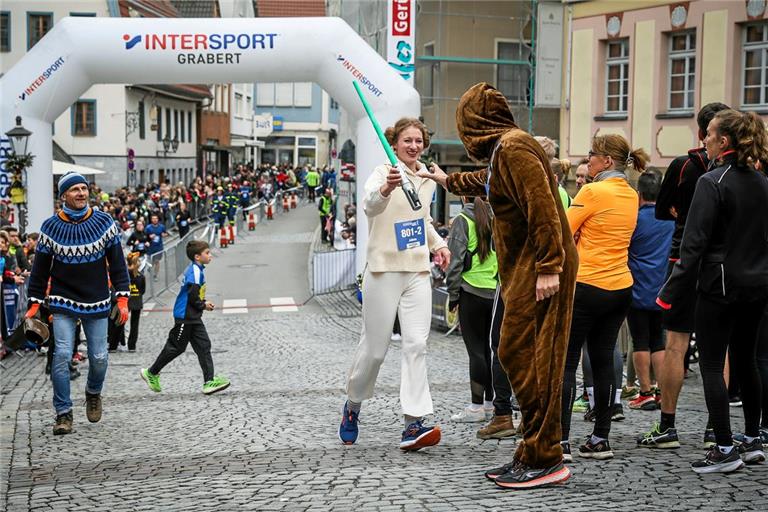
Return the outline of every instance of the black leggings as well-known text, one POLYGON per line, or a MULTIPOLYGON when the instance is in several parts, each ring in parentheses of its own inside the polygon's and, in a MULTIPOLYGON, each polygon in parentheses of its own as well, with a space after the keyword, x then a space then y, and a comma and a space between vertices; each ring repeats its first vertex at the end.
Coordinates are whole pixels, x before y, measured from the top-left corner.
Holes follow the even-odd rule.
POLYGON ((483 404, 484 400, 489 401, 493 400, 493 390, 491 378, 491 356, 489 340, 494 304, 493 299, 486 299, 463 290, 460 294, 459 305, 459 321, 463 338, 469 358, 469 369, 472 404, 483 404))
POLYGON ((135 350, 139 332, 139 328, 140 318, 142 310, 130 310, 130 328, 127 345, 128 345, 128 350, 135 350))
POLYGON ((768 306, 763 315, 760 327, 758 332, 757 363, 762 385, 762 412, 761 427, 768 430, 768 306))
POLYGON ((730 369, 731 375, 737 376, 742 392, 743 412, 745 420, 745 435, 755 437, 759 435, 761 387, 756 358, 757 346, 758 328, 766 307, 766 299, 750 302, 736 302, 728 304, 716 302, 703 295, 698 294, 695 317, 695 325, 700 357, 700 365, 708 411, 718 446, 732 446, 732 438, 728 392, 724 380, 723 373, 726 351, 730 352, 732 365, 730 369))
POLYGON ((628 325, 632 339, 634 352, 639 352, 644 351, 653 353, 665 350, 662 328, 662 314, 661 310, 647 310, 630 307, 627 317, 628 325))
POLYGON ((579 362, 583 345, 585 340, 593 371, 596 420, 593 433, 597 437, 608 438, 610 432, 612 409, 616 388, 614 373, 614 351, 619 330, 625 318, 631 302, 632 294, 631 287, 619 290, 606 290, 582 283, 577 283, 575 293, 573 315, 565 365, 561 415, 562 439, 566 442, 569 438, 572 406, 576 393, 576 372, 579 362))
POLYGON ((491 369, 492 378, 494 413, 497 416, 502 416, 511 415, 513 411, 512 404, 512 390, 507 375, 500 362, 498 356, 498 349, 500 338, 500 331, 504 313, 504 305, 500 290, 500 286, 497 286, 494 302, 494 306, 491 325, 490 342, 492 356, 491 369))

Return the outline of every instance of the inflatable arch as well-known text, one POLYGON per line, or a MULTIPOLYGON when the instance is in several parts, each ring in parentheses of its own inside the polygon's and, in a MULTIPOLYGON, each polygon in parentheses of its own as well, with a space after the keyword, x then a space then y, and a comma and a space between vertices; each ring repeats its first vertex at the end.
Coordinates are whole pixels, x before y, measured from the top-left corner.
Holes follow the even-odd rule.
MULTIPOLYGON (((353 80, 360 84, 382 126, 392 125, 401 116, 418 116, 420 112, 419 95, 348 25, 340 18, 242 18, 200 19, 64 18, 0 79, 2 134, 15 126, 15 116, 22 116, 24 127, 33 132, 27 150, 35 156, 34 164, 27 172, 28 187, 29 229, 34 231, 52 212, 52 123, 94 83, 126 84, 296 82, 316 82, 337 100, 355 122, 357 137, 357 203, 362 204, 363 183, 375 166, 387 160, 353 87, 353 80)), ((358 268, 362 269, 367 239, 367 223, 364 215, 358 218, 358 268)))

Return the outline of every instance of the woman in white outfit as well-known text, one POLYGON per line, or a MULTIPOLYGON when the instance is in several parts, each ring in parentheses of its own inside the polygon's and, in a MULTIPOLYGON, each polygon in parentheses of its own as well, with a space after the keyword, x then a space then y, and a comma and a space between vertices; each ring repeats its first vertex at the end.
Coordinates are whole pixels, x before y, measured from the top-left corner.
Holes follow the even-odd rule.
POLYGON ((347 398, 338 435, 344 444, 353 444, 358 438, 358 416, 363 400, 371 398, 380 367, 388 350, 395 316, 399 316, 402 333, 402 349, 400 397, 405 426, 400 445, 403 450, 415 450, 437 444, 441 436, 439 426, 428 427, 423 424, 423 416, 434 413, 427 375, 426 354, 431 318, 430 251, 444 269, 450 260, 450 250, 433 227, 429 209, 435 189, 434 181, 417 177, 416 172, 425 168, 418 159, 429 143, 427 128, 417 119, 404 118, 386 130, 385 134, 407 176, 418 193, 422 206, 417 212, 411 208, 401 185, 401 176, 396 168, 386 164, 376 167, 365 185, 364 211, 368 218, 369 234, 366 267, 363 280, 363 326, 360 340, 347 382, 347 398))

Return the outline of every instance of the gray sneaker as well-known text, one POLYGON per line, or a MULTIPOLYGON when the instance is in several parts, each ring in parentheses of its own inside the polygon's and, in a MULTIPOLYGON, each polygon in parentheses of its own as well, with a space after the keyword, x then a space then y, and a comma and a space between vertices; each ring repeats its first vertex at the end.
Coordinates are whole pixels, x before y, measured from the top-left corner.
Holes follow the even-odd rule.
POLYGON ((760 437, 754 439, 751 443, 746 441, 737 446, 736 448, 742 461, 746 463, 758 463, 763 462, 767 459, 763 450, 763 446, 760 437))
POLYGON ((727 473, 741 469, 745 465, 739 454, 739 450, 735 447, 727 454, 722 453, 718 447, 714 445, 707 453, 704 459, 692 463, 691 467, 694 472, 702 474, 711 473, 727 473))

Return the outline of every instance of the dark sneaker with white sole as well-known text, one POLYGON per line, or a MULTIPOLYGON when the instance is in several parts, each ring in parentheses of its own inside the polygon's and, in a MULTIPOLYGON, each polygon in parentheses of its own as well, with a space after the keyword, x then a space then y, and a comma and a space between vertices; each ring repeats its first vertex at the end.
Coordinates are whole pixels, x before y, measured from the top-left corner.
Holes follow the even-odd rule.
POLYGON ((496 468, 489 470, 484 473, 485 477, 490 480, 494 480, 500 476, 515 470, 522 464, 518 461, 514 459, 512 462, 508 463, 496 468))
POLYGON ((735 448, 738 452, 742 461, 746 463, 761 463, 767 459, 763 450, 763 446, 760 438, 756 438, 751 442, 746 442, 746 440, 735 448))
POLYGON ((739 454, 739 450, 735 447, 727 454, 722 453, 717 446, 712 446, 708 451, 704 459, 692 463, 691 467, 694 472, 702 474, 711 473, 728 473, 742 468, 745 464, 742 460, 739 454))
POLYGON ((592 458, 598 460, 604 460, 613 458, 614 456, 609 444, 608 440, 602 440, 596 443, 592 443, 591 439, 587 439, 584 445, 580 446, 578 452, 581 457, 592 458))
POLYGON ((561 443, 560 443, 563 453, 563 462, 568 463, 572 462, 573 460, 569 441, 561 441, 561 443))
POLYGON ((652 429, 636 440, 638 446, 653 448, 670 449, 679 448, 680 444, 676 428, 669 428, 663 431, 660 430, 660 423, 654 423, 652 429))
POLYGON ((441 439, 441 432, 439 426, 429 427, 423 426, 422 421, 417 421, 409 425, 403 432, 400 444, 401 449, 407 451, 415 451, 427 447, 437 445, 441 439))
POLYGON ((359 430, 358 426, 359 412, 353 411, 349 409, 349 403, 345 402, 342 412, 342 420, 340 424, 338 436, 342 443, 347 445, 351 445, 355 443, 358 437, 359 430))
POLYGON ((570 478, 571 472, 562 462, 552 467, 539 469, 521 465, 516 469, 499 476, 494 481, 497 486, 506 489, 528 489, 557 484, 562 484, 570 478))

